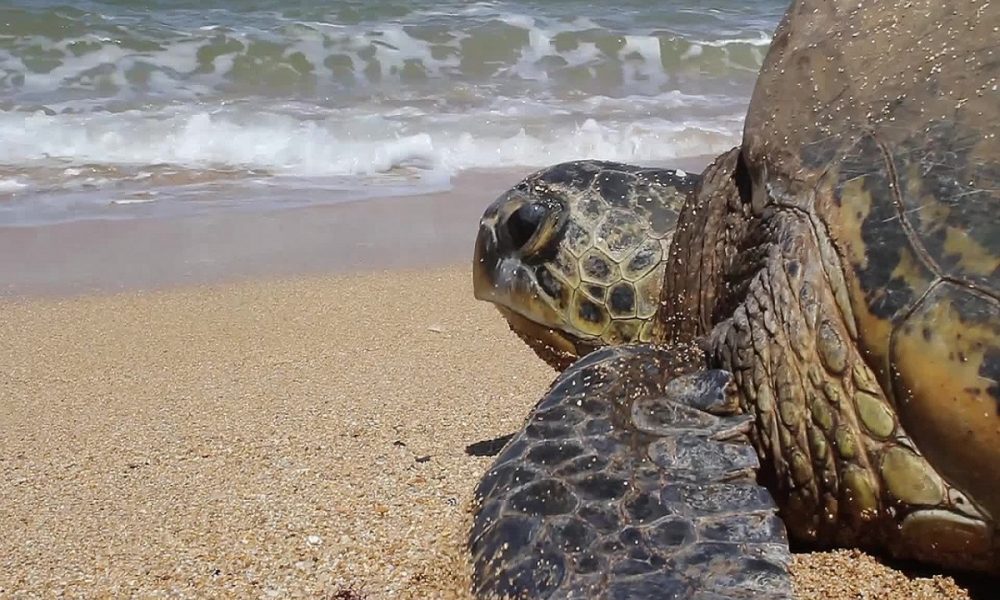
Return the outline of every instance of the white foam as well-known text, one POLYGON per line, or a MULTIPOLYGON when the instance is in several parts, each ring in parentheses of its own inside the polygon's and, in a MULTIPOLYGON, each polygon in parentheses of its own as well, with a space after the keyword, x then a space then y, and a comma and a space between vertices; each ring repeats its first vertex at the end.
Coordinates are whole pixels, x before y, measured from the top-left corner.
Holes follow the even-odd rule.
POLYGON ((28 184, 24 183, 15 179, 0 179, 0 193, 10 193, 19 191, 28 187, 28 184))
POLYGON ((190 169, 259 169, 270 173, 303 176, 371 176, 399 170, 456 172, 465 169, 519 165, 542 166, 555 162, 587 157, 630 162, 645 162, 717 152, 737 143, 741 121, 738 113, 702 119, 683 106, 707 99, 671 93, 658 100, 637 97, 632 99, 588 98, 574 106, 563 102, 561 110, 540 101, 516 111, 516 101, 498 101, 485 108, 486 112, 409 115, 398 119, 356 108, 305 119, 293 114, 263 111, 259 108, 204 110, 189 105, 154 114, 142 111, 96 114, 0 113, 0 163, 12 165, 57 160, 68 179, 89 173, 82 165, 130 165, 130 178, 145 165, 171 164, 190 169), (675 117, 639 117, 645 103, 675 112, 675 117))
POLYGON ((460 137, 454 144, 438 149, 442 165, 451 170, 475 167, 520 166, 542 166, 559 162, 585 158, 637 163, 661 162, 676 158, 717 153, 729 148, 738 141, 738 132, 722 128, 714 130, 693 125, 642 122, 623 126, 619 124, 603 124, 593 119, 588 119, 570 129, 549 137, 530 135, 523 129, 513 136, 505 138, 477 138, 467 134, 460 137))
POLYGON ((139 204, 146 204, 154 202, 158 199, 154 197, 133 197, 131 198, 115 199, 110 201, 110 205, 123 205, 123 206, 139 204))
POLYGON ((697 57, 702 55, 704 49, 702 45, 697 43, 691 45, 681 56, 681 60, 686 60, 697 57))
POLYGON ((766 32, 758 31, 754 37, 730 37, 711 40, 690 40, 692 43, 704 46, 721 47, 728 47, 738 45, 745 45, 766 47, 770 46, 772 40, 772 36, 766 32))

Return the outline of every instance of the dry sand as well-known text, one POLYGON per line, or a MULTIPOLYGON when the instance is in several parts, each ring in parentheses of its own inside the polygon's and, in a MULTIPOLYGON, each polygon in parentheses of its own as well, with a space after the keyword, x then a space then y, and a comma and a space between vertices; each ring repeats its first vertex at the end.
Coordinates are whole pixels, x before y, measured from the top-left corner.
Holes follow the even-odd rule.
MULTIPOLYGON (((465 444, 514 431, 554 375, 510 334, 493 308, 472 300, 467 268, 242 282, 173 290, 58 299, 9 300, 0 307, 0 597, 128 597, 302 597, 351 598, 348 589, 371 598, 465 598, 468 573, 462 546, 471 492, 490 460, 465 456, 465 444)), ((802 598, 966 598, 950 578, 914 579, 890 569, 859 553, 798 555, 795 564, 796 586, 802 598)))

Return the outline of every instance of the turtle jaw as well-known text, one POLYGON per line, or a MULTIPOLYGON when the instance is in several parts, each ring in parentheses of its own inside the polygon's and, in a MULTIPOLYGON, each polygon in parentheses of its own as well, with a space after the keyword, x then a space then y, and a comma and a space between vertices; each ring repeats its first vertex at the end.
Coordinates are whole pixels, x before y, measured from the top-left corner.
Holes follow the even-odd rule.
POLYGON ((563 371, 581 357, 592 352, 603 345, 589 342, 579 338, 574 338, 557 329, 547 327, 521 315, 502 305, 497 304, 497 309, 505 318, 511 330, 519 337, 545 362, 558 371, 563 371))

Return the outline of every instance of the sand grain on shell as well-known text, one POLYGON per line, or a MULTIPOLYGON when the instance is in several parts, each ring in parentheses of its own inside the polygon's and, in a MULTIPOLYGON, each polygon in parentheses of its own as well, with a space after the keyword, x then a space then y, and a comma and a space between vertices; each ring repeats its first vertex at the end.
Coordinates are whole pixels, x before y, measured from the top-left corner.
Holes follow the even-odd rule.
MULTIPOLYGON (((457 269, 254 283, 90 298, 24 301, 0 305, 0 498, 0 596, 122 596, 335 597, 349 588, 373 598, 467 598, 468 570, 462 546, 472 488, 490 462, 464 455, 465 444, 515 430, 554 375, 510 334, 492 307, 472 301, 467 270, 457 269)), ((859 554, 798 556, 795 567, 799 593, 809 598, 960 598, 951 579, 911 580, 859 554)))

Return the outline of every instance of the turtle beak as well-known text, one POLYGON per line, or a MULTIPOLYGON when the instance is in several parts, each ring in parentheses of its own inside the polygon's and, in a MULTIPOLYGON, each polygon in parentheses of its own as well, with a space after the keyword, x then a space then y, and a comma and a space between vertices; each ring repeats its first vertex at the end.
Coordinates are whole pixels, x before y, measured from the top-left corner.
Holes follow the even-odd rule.
POLYGON ((488 208, 480 222, 479 231, 476 239, 473 263, 473 284, 475 299, 492 302, 495 298, 495 275, 500 263, 500 257, 497 250, 498 240, 496 229, 497 217, 496 202, 488 208))
POLYGON ((532 203, 523 193, 515 189, 504 194, 488 207, 480 221, 479 232, 476 241, 473 266, 473 284, 475 297, 480 300, 502 304, 514 294, 531 292, 530 278, 522 261, 525 242, 537 228, 537 223, 524 223, 514 216, 519 210, 532 203), (517 225, 517 231, 512 230, 517 225))

